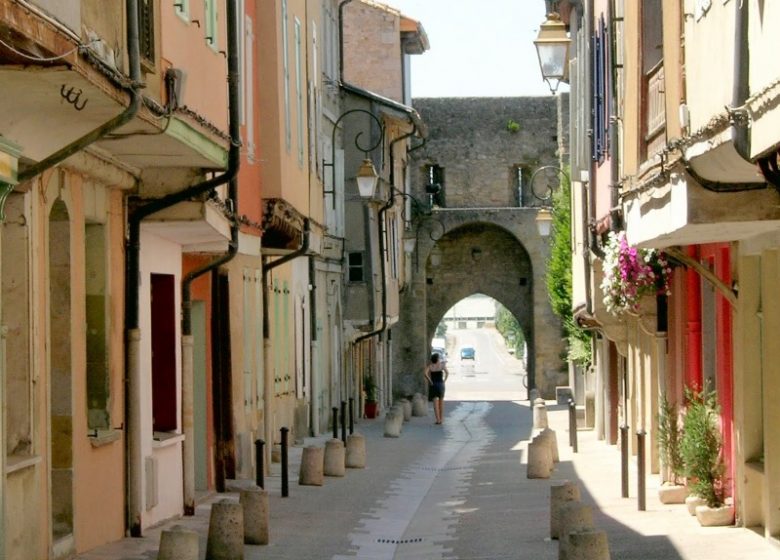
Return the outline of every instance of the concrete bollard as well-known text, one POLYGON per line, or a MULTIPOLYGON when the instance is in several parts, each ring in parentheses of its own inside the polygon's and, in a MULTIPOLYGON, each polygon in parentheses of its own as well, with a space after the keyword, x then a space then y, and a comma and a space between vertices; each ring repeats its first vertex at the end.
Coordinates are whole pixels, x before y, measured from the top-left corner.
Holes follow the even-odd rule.
POLYGON ((398 437, 400 436, 402 421, 402 412, 392 408, 386 412, 384 426, 384 437, 398 437))
POLYGON ((548 423, 547 412, 545 402, 541 399, 537 399, 534 403, 533 410, 533 429, 544 429, 548 427, 548 423))
POLYGON ((593 525, 592 510, 590 506, 579 502, 570 501, 562 505, 560 509, 559 545, 559 560, 568 560, 569 542, 569 535, 574 532, 593 529, 593 525))
POLYGON ((269 543, 269 507, 268 492, 258 487, 241 491, 239 502, 242 506, 243 510, 244 526, 244 544, 265 545, 269 543))
POLYGON ((408 422, 411 418, 412 414, 412 402, 407 399, 401 399, 400 402, 403 412, 403 418, 404 422, 408 422))
POLYGON ((527 478, 532 479, 545 479, 549 478, 553 467, 551 450, 548 442, 537 437, 532 440, 528 446, 527 471, 527 478))
POLYGON ((345 476, 345 450, 344 443, 339 439, 331 439, 326 442, 324 454, 324 476, 341 477, 345 476))
POLYGON ((412 403, 412 415, 416 417, 424 417, 428 415, 428 407, 426 399, 419 393, 415 393, 412 403))
POLYGON ((243 511, 242 505, 234 501, 224 500, 212 504, 209 525, 207 541, 206 560, 244 560, 244 534, 243 511))
POLYGON ((321 447, 311 446, 303 447, 299 475, 299 485, 304 485, 323 486, 324 455, 324 449, 321 447))
POLYGON ((187 530, 182 527, 177 525, 168 530, 162 531, 160 541, 157 560, 199 560, 199 544, 198 533, 193 531, 187 530))
POLYGON ((346 468, 365 468, 366 464, 366 449, 365 438, 361 434, 355 433, 347 437, 345 461, 346 468))
POLYGON ((568 534, 568 541, 566 555, 566 560, 610 560, 610 556, 608 542, 606 531, 590 529, 589 530, 575 531, 568 534))
POLYGON ((555 431, 549 428, 545 428, 537 436, 546 441, 547 441, 552 453, 552 459, 554 463, 560 462, 559 455, 557 443, 557 437, 555 431))
POLYGON ((550 537, 553 539, 558 539, 560 535, 560 509, 565 503, 573 501, 580 502, 580 489, 575 483, 566 480, 563 484, 550 487, 550 537))

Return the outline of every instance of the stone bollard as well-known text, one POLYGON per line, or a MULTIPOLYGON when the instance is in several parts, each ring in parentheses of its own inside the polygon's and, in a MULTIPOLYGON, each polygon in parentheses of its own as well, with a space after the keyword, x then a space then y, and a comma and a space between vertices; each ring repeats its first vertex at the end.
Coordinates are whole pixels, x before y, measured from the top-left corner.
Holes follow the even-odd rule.
POLYGON ((539 398, 534 401, 533 412, 533 429, 544 429, 548 427, 548 421, 546 408, 545 401, 539 398))
POLYGON ((243 560, 244 544, 243 507, 239 503, 225 499, 212 504, 209 525, 207 541, 206 560, 243 560))
POLYGON ((326 442, 324 454, 324 476, 341 477, 345 476, 345 450, 344 443, 339 439, 331 439, 326 442))
POLYGON ((574 532, 593 529, 593 525, 592 510, 590 506, 579 502, 571 501, 564 504, 560 507, 559 546, 559 560, 568 560, 569 542, 569 534, 574 532))
POLYGON ((557 443, 557 437, 555 431, 548 427, 544 429, 536 436, 546 441, 547 441, 552 453, 552 459, 554 463, 560 462, 559 455, 557 443))
POLYGON ((605 531, 601 530, 588 529, 588 530, 575 531, 568 534, 568 544, 566 552, 566 556, 567 560, 610 560, 610 556, 607 535, 605 531))
POLYGON ((404 422, 408 422, 411 418, 412 414, 412 402, 407 399, 401 399, 400 402, 403 412, 403 418, 404 422))
POLYGON ((199 544, 198 533, 193 531, 187 530, 180 526, 176 525, 169 530, 162 531, 160 541, 157 560, 199 560, 199 544))
POLYGON ((366 464, 366 449, 365 438, 361 434, 355 433, 347 437, 345 464, 346 468, 365 468, 366 464))
POLYGON ((412 415, 416 417, 424 417, 428 415, 428 407, 427 402, 423 396, 419 393, 415 393, 412 403, 412 415))
POLYGON ((548 442, 537 437, 532 440, 528 446, 527 471, 527 478, 532 479, 545 479, 549 478, 553 467, 551 450, 548 442))
POLYGON ((299 475, 299 485, 306 485, 323 486, 324 455, 324 449, 321 447, 311 446, 303 447, 299 475))
POLYGON ((402 413, 392 408, 386 412, 384 426, 384 437, 398 437, 400 436, 402 420, 402 413))
POLYGON ((566 481, 560 485, 551 486, 550 491, 550 537, 553 539, 558 539, 560 535, 560 509, 565 503, 573 501, 580 502, 580 491, 576 483, 566 481))
POLYGON ((244 544, 265 545, 269 543, 269 503, 267 491, 258 487, 253 488, 241 491, 239 503, 243 506, 244 530, 244 544))

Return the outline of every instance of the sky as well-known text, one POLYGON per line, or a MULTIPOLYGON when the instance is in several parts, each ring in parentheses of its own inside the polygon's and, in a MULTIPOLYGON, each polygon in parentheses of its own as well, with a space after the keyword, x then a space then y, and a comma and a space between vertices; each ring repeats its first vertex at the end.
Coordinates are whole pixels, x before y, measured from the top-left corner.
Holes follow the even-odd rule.
POLYGON ((377 0, 401 11, 404 15, 421 22, 429 38, 430 49, 421 55, 412 55, 412 96, 416 98, 425 97, 510 96, 550 96, 550 90, 541 78, 537 55, 533 43, 540 25, 545 19, 545 2, 541 0, 377 0))

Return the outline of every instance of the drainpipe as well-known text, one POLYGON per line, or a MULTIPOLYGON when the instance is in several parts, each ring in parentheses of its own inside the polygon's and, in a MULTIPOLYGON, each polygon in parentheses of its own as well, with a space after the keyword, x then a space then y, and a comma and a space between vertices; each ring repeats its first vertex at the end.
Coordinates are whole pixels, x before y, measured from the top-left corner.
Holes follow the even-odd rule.
MULTIPOLYGON (((229 112, 230 119, 231 143, 227 170, 221 175, 186 188, 131 210, 128 219, 128 239, 126 253, 126 287, 125 312, 127 345, 126 352, 127 373, 125 397, 125 415, 127 458, 127 521, 131 537, 141 537, 141 516, 143 500, 142 473, 141 393, 140 341, 141 337, 139 324, 140 254, 140 221, 159 211, 208 192, 221 185, 230 182, 237 176, 239 160, 240 137, 233 132, 239 130, 236 123, 238 110, 231 105, 229 112)), ((232 76, 229 68, 229 88, 235 89, 237 68, 233 68, 232 76)), ((233 23, 234 17, 229 23, 229 30, 233 23)), ((132 12, 130 19, 138 12, 132 12)), ((231 51, 235 50, 234 46, 230 46, 231 51)))
MULTIPOLYGON (((239 242, 239 224, 234 216, 231 222, 231 238, 227 253, 196 269, 189 272, 182 281, 182 422, 185 437, 183 444, 183 457, 184 513, 189 516, 194 515, 195 511, 194 393, 193 344, 191 315, 192 309, 192 283, 201 276, 231 261, 237 255, 239 242)), ((238 17, 236 2, 227 1, 229 115, 230 138, 235 140, 240 139, 239 112, 239 65, 238 58, 239 42, 237 26, 238 17)), ((240 164, 240 150, 238 142, 232 141, 229 153, 229 169, 235 169, 236 173, 228 182, 228 197, 232 202, 234 212, 238 212, 238 179, 237 174, 240 164)))
MULTIPOLYGON (((749 75, 750 57, 748 41, 749 24, 748 7, 745 2, 735 2, 735 49, 734 54, 733 97, 732 106, 736 108, 743 107, 749 96, 749 75)), ((731 127, 732 140, 737 153, 745 160, 751 163, 750 152, 751 148, 748 123, 735 123, 731 127)))
POLYGON ((129 74, 131 82, 127 90, 130 96, 129 104, 122 113, 95 129, 42 160, 20 172, 17 179, 21 182, 26 181, 56 165, 122 126, 134 118, 140 108, 142 98, 140 90, 143 86, 141 80, 138 8, 138 0, 126 0, 127 39, 129 74))
POLYGON ((273 369, 270 362, 271 352, 270 325, 268 303, 268 275, 273 269, 305 255, 309 248, 310 226, 310 219, 305 217, 302 243, 299 248, 276 260, 262 264, 262 293, 263 315, 264 357, 264 390, 265 400, 264 423, 265 441, 269 443, 266 447, 266 467, 270 467, 270 452, 274 439, 273 426, 274 392, 274 381, 272 375, 273 369))
POLYGON ((319 403, 321 388, 320 389, 319 369, 315 370, 314 363, 315 356, 319 355, 318 350, 319 346, 317 334, 317 316, 316 293, 317 288, 315 258, 314 256, 309 256, 308 261, 309 283, 309 300, 310 350, 310 367, 309 369, 311 381, 310 390, 310 434, 313 438, 319 435, 319 403))
POLYGON ((383 225, 384 215, 388 209, 392 207, 394 203, 394 196, 391 196, 389 200, 379 209, 377 225, 378 235, 380 263, 381 291, 381 327, 358 337, 352 342, 353 347, 357 345, 364 340, 376 336, 380 335, 386 331, 387 325, 387 294, 385 262, 384 254, 385 250, 383 232, 383 225))

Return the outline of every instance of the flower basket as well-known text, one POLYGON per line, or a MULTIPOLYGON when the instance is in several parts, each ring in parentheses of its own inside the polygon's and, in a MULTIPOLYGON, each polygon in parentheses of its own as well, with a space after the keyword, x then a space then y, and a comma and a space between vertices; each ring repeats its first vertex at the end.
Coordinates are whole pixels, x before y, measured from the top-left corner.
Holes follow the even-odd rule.
POLYGON ((624 232, 611 232, 604 248, 605 254, 603 263, 604 277, 601 287, 603 293, 605 306, 610 313, 617 315, 627 312, 639 313, 643 296, 671 295, 670 286, 672 270, 664 253, 655 249, 641 249, 629 245, 624 232))

